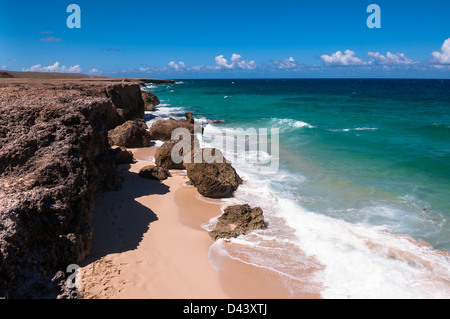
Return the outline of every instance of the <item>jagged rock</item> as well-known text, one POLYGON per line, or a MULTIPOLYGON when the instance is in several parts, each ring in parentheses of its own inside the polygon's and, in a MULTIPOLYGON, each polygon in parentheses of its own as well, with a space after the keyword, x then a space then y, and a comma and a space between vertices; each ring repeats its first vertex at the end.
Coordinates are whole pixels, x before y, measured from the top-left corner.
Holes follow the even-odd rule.
POLYGON ((150 179, 157 180, 164 180, 171 176, 170 172, 166 169, 161 167, 158 167, 153 165, 149 165, 142 168, 139 172, 139 176, 150 179))
MULTIPOLYGON (((34 80, 0 81, 0 294, 0 298, 53 298, 64 294, 56 278, 52 280, 58 271, 65 271, 68 265, 80 263, 89 252, 92 234, 91 219, 96 193, 106 189, 117 189, 120 181, 108 142, 106 120, 110 114, 117 113, 112 101, 105 93, 113 94, 116 84, 105 81, 45 80, 34 80)), ((118 95, 123 101, 135 99, 134 88, 139 86, 127 84, 118 95)))
POLYGON ((123 124, 108 132, 108 136, 110 145, 121 146, 131 148, 144 147, 148 146, 150 141, 150 137, 147 130, 147 125, 142 121, 128 121, 123 124))
MULTIPOLYGON (((155 154, 155 164, 160 167, 167 169, 183 169, 185 168, 182 162, 177 164, 172 161, 172 157, 171 155, 173 147, 178 143, 180 142, 175 140, 174 140, 170 140, 166 142, 162 145, 162 146, 158 148, 155 154)), ((182 151, 180 151, 180 156, 183 156, 182 151)))
POLYGON ((112 129, 118 125, 122 124, 129 120, 134 120, 143 118, 145 113, 144 106, 144 102, 141 91, 140 86, 135 84, 122 83, 116 84, 108 86, 104 89, 104 93, 106 96, 112 103, 112 107, 115 112, 107 118, 107 123, 108 129, 112 129))
POLYGON ((187 171, 187 175, 189 179, 201 195, 212 198, 222 198, 231 196, 233 192, 237 189, 242 180, 231 165, 223 156, 220 150, 207 148, 201 150, 201 163, 196 163, 195 150, 184 157, 183 163, 187 171), (213 162, 209 160, 205 160, 208 154, 220 159, 219 162, 213 162))
POLYGON ((114 159, 116 165, 127 164, 133 163, 134 161, 133 153, 122 146, 123 147, 112 148, 111 150, 111 154, 114 159))
POLYGON ((248 231, 260 229, 266 229, 262 208, 258 207, 252 209, 249 205, 245 204, 246 205, 240 205, 230 206, 225 209, 223 215, 219 217, 218 222, 214 230, 209 232, 209 235, 214 241, 220 238, 231 239, 247 233, 248 231))
POLYGON ((13 78, 15 77, 11 74, 7 72, 3 71, 1 72, 0 73, 0 78, 13 78))
POLYGON ((192 112, 186 112, 185 115, 186 119, 189 123, 194 124, 195 122, 194 116, 193 116, 192 112))
POLYGON ((142 91, 142 96, 144 101, 144 105, 145 111, 154 111, 156 110, 156 106, 160 104, 160 101, 158 97, 150 92, 146 91, 142 91))
POLYGON ((172 136, 172 132, 177 128, 185 128, 189 130, 190 134, 194 134, 194 125, 190 123, 185 120, 176 120, 171 118, 167 120, 158 120, 154 122, 150 128, 149 134, 150 134, 152 140, 161 140, 166 141, 171 140, 172 136))

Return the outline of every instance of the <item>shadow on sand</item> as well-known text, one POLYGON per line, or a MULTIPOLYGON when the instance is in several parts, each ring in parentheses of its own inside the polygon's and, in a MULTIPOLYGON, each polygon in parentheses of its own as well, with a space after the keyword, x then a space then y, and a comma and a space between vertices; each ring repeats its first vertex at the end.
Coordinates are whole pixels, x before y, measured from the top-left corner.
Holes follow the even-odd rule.
POLYGON ((169 186, 157 181, 141 178, 138 174, 129 171, 130 165, 121 165, 118 169, 124 176, 123 186, 119 191, 107 192, 100 195, 96 202, 92 219, 92 225, 94 229, 91 252, 82 263, 81 267, 94 262, 109 254, 120 253, 136 249, 141 241, 144 234, 148 231, 150 224, 158 219, 156 215, 152 210, 137 201, 141 197, 151 195, 162 195, 169 192, 169 186))

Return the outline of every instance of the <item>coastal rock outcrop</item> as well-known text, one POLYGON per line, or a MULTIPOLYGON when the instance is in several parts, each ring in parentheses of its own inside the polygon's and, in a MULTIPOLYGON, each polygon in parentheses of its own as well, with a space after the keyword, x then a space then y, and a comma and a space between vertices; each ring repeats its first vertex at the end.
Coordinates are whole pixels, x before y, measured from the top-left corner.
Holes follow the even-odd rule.
MULTIPOLYGON (((180 163, 174 163, 172 159, 172 151, 173 147, 180 141, 172 140, 170 140, 166 142, 160 147, 159 147, 155 153, 155 164, 160 167, 167 169, 185 169, 185 168, 182 162, 180 163)), ((182 151, 180 151, 180 156, 183 156, 182 151)))
POLYGON ((103 93, 111 103, 112 109, 115 111, 108 117, 107 122, 108 129, 112 129, 118 125, 122 124, 129 120, 134 120, 143 118, 145 113, 144 105, 144 101, 142 97, 142 92, 139 85, 126 83, 114 83, 116 84, 110 85, 103 89, 103 93))
POLYGON ((167 120, 158 120, 154 122, 150 128, 149 134, 150 134, 152 140, 161 140, 166 141, 171 140, 173 130, 180 128, 184 128, 188 130, 190 134, 194 134, 194 125, 183 119, 177 120, 171 118, 167 120))
POLYGON ((160 101, 158 97, 152 93, 148 91, 142 91, 142 95, 144 102, 144 107, 145 111, 154 111, 156 110, 156 106, 160 104, 160 101))
POLYGON ((187 175, 189 179, 201 195, 212 198, 222 198, 231 196, 233 193, 243 181, 232 166, 218 149, 204 148, 206 149, 201 149, 202 158, 201 163, 196 163, 194 156, 194 151, 184 157, 183 163, 187 171, 187 175), (204 160, 212 157, 212 158, 218 160, 204 160))
POLYGON ((133 152, 129 151, 124 147, 119 147, 115 148, 111 148, 111 154, 115 161, 116 165, 127 164, 133 163, 134 161, 133 152))
POLYGON ((209 232, 209 235, 213 241, 222 238, 229 239, 234 238, 247 233, 248 231, 260 229, 266 229, 263 212, 260 207, 251 208, 248 204, 243 205, 236 205, 225 208, 223 215, 219 217, 218 221, 214 230, 209 232))
POLYGON ((141 121, 133 120, 135 121, 128 121, 112 130, 108 132, 108 136, 110 145, 122 146, 130 148, 145 147, 150 143, 150 137, 147 130, 147 126, 145 122, 141 121))
POLYGON ((194 116, 193 116, 192 112, 186 112, 185 115, 186 119, 189 123, 194 124, 195 122, 194 116))
POLYGON ((155 180, 164 180, 171 176, 170 172, 166 169, 161 167, 158 167, 153 165, 149 165, 142 168, 139 172, 139 176, 143 177, 144 178, 155 180))
POLYGON ((85 80, 81 81, 71 80, 60 81, 19 79, 12 81, 0 80, 0 173, 0 298, 71 298, 77 296, 76 292, 67 294, 64 277, 68 265, 80 263, 89 252, 92 234, 91 218, 96 193, 108 189, 118 189, 122 178, 116 173, 116 165, 112 156, 107 134, 109 126, 130 117, 139 116, 143 111, 143 101, 138 84, 85 80))

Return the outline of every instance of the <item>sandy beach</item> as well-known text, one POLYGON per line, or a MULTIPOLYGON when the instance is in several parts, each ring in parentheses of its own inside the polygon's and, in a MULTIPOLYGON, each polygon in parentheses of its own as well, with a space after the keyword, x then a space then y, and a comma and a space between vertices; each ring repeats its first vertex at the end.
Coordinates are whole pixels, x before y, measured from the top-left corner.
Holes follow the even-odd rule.
POLYGON ((139 169, 152 163, 156 146, 146 148, 132 149, 136 162, 130 165, 121 165, 118 169, 122 171, 125 179, 122 190, 102 194, 97 201, 93 216, 94 233, 91 252, 82 265, 82 291, 85 298, 132 299, 148 298, 157 299, 214 299, 237 298, 321 298, 318 294, 301 293, 291 287, 301 286, 302 282, 286 285, 286 279, 274 272, 230 259, 221 262, 220 272, 209 263, 208 252, 213 242, 201 225, 221 213, 220 201, 202 200, 196 189, 185 184, 188 180, 184 171, 171 171, 173 176, 164 182, 148 180, 138 176, 139 169))

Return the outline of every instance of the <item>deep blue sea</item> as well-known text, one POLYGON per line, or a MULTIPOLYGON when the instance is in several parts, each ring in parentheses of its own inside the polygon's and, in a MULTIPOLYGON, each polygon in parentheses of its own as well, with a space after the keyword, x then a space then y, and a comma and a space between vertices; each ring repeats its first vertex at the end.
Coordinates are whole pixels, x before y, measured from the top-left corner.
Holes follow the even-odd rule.
MULTIPOLYGON (((151 85, 146 88, 158 96, 162 103, 155 112, 147 114, 149 126, 156 118, 182 118, 185 111, 192 111, 198 123, 205 125, 205 135, 201 144, 221 148, 245 182, 231 199, 224 200, 224 206, 235 203, 246 203, 263 208, 269 226, 267 231, 258 232, 233 240, 234 246, 218 242, 210 247, 210 261, 218 269, 224 256, 279 272, 295 290, 295 281, 307 281, 312 292, 320 290, 324 298, 450 298, 450 292, 450 101, 450 80, 318 79, 269 79, 237 80, 184 80, 168 85, 151 85), (279 170, 264 174, 256 164, 236 160, 244 154, 224 147, 224 140, 208 138, 208 134, 231 131, 237 129, 279 128, 279 170), (218 119, 223 123, 211 123, 218 119)), ((252 155, 269 160, 274 158, 270 148, 252 155)))

